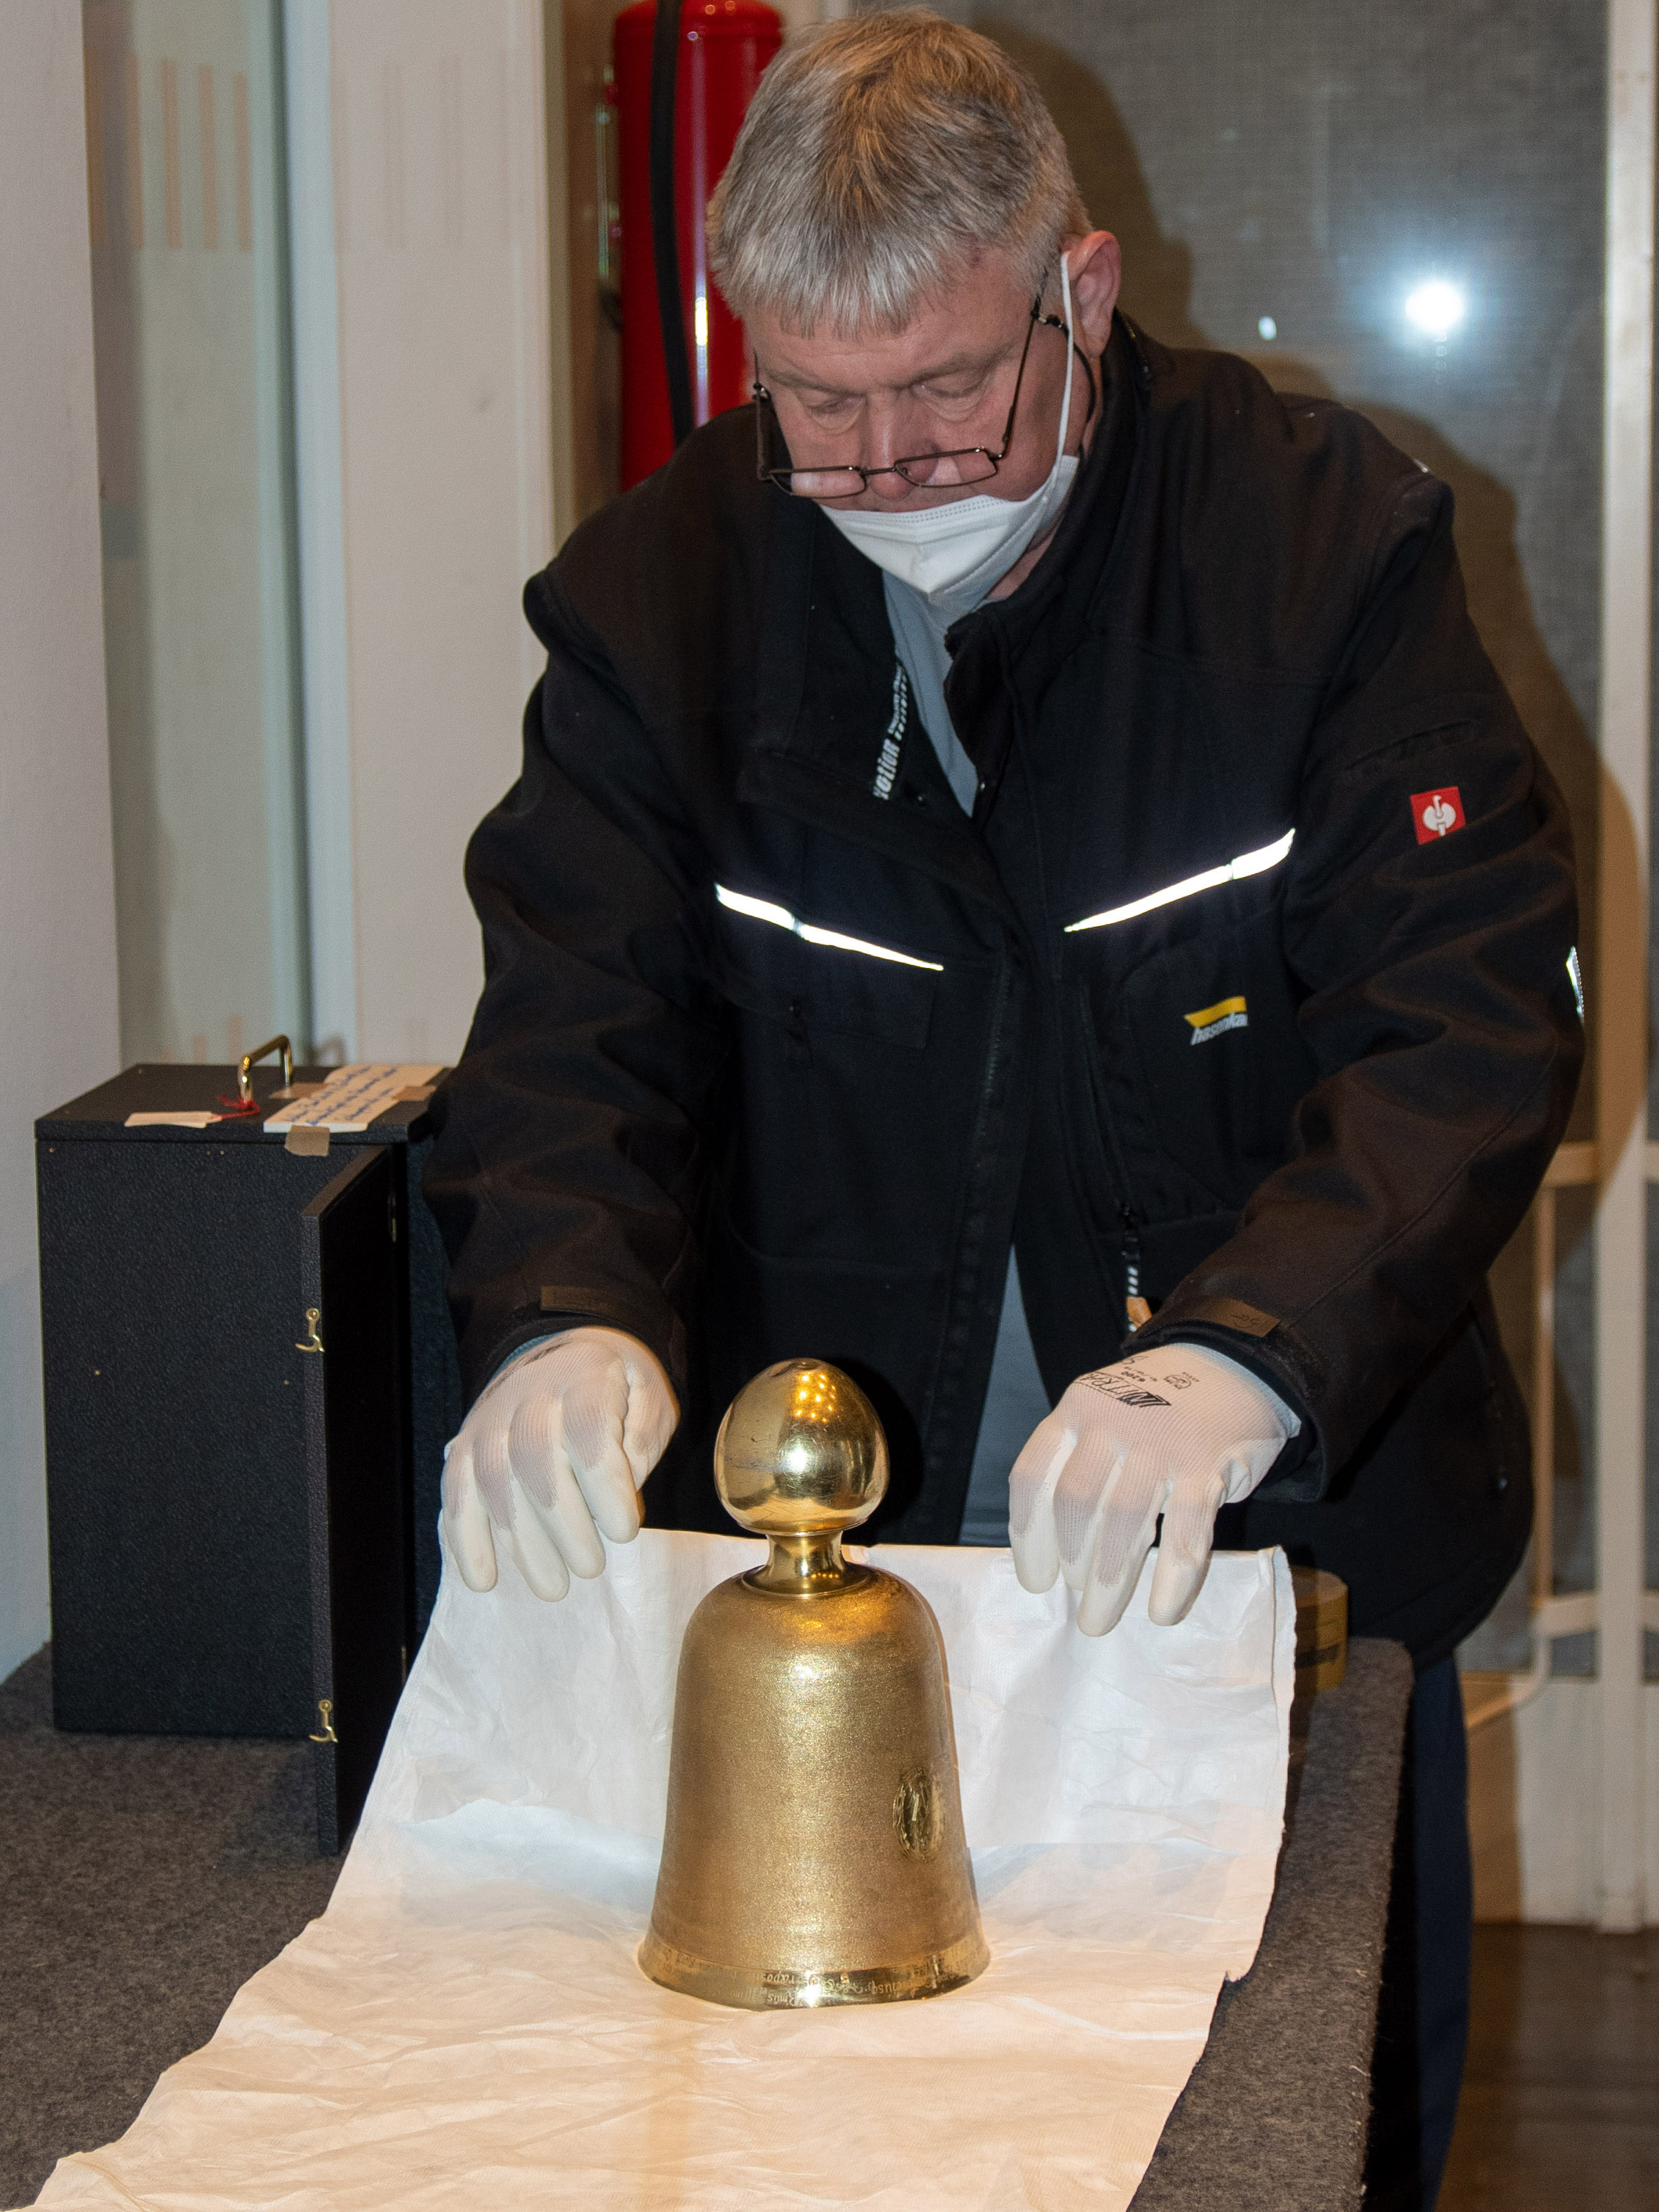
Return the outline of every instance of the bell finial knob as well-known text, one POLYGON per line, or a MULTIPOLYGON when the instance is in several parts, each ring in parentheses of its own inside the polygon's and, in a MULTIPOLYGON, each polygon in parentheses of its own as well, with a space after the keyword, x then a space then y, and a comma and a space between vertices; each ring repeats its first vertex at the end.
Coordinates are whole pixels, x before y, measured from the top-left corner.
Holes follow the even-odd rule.
POLYGON ((732 1402, 714 1446, 716 1490, 726 1509, 743 1527, 774 1540, 774 1565, 781 1543, 800 1553, 789 1580, 839 1571, 838 1536, 868 1518, 884 1496, 888 1482, 888 1451, 878 1416, 866 1395, 848 1376, 826 1363, 796 1358, 771 1365, 750 1381, 732 1402))

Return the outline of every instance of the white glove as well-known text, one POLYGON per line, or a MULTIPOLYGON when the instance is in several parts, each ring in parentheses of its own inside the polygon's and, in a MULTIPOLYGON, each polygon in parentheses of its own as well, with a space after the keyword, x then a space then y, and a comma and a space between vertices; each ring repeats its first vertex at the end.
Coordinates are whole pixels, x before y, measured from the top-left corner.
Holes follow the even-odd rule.
POLYGON ((618 1544, 633 1540, 641 1522, 637 1492, 663 1452, 678 1420, 678 1406, 663 1368, 647 1347, 625 1333, 599 1327, 581 1327, 551 1335, 510 1359, 485 1388, 444 1454, 443 1506, 446 1533, 459 1570, 470 1589, 487 1592, 496 1583, 498 1546, 515 1556, 526 1583, 538 1596, 553 1601, 566 1595, 571 1573, 587 1579, 602 1573, 606 1559, 601 1536, 618 1544))
POLYGON ((1033 1593, 1049 1589, 1059 1568, 1080 1597, 1077 1625, 1085 1635, 1103 1634, 1116 1625, 1134 1589, 1162 1512, 1163 1538, 1149 1598, 1150 1618, 1159 1626, 1173 1625, 1186 1614, 1205 1579, 1218 1508, 1250 1494, 1300 1425, 1298 1417, 1259 1380, 1226 1356, 1186 1344, 1172 1343, 1075 1379, 1023 1448, 1010 1478, 1010 1538, 1018 1578, 1033 1593))

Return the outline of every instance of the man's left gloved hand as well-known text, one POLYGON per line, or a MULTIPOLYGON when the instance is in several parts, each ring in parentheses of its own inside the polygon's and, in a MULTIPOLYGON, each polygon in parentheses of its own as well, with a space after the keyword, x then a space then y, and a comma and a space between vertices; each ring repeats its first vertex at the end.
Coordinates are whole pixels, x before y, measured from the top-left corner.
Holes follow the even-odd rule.
POLYGON ((1218 1507, 1249 1495, 1301 1425, 1297 1416, 1252 1374, 1224 1355, 1187 1344, 1164 1345, 1079 1377, 1033 1432, 1012 1470, 1010 1487, 1010 1535, 1017 1573, 1027 1590, 1047 1590, 1059 1569, 1080 1597, 1077 1625, 1085 1634, 1101 1635, 1116 1625, 1133 1592, 1162 1513, 1163 1535, 1148 1603, 1152 1620, 1166 1626, 1183 1618, 1205 1578, 1218 1507))

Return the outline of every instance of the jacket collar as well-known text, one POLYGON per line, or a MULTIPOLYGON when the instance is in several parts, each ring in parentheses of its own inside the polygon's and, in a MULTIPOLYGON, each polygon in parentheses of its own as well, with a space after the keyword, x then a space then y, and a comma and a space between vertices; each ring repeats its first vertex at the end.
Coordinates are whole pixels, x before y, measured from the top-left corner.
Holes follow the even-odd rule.
MULTIPOLYGON (((771 504, 756 677, 755 722, 750 753, 738 775, 738 796, 874 847, 1006 907, 1006 896, 981 841, 963 818, 923 815, 875 792, 873 772, 890 708, 895 663, 880 572, 811 504, 779 493, 771 504)), ((1080 644, 1126 509, 1150 375, 1138 331, 1120 313, 1103 361, 1102 420, 1048 551, 1016 592, 966 615, 947 635, 958 662, 977 663, 986 653, 1007 667, 1035 637, 1051 655, 1080 644)))
POLYGON ((1005 599, 987 601, 951 627, 946 641, 954 654, 969 642, 977 628, 1002 626, 1013 649, 1062 602, 1081 612, 1091 605, 1116 540, 1137 455, 1151 370, 1139 331, 1119 312, 1101 362, 1101 419, 1049 546, 1027 579, 1005 599))

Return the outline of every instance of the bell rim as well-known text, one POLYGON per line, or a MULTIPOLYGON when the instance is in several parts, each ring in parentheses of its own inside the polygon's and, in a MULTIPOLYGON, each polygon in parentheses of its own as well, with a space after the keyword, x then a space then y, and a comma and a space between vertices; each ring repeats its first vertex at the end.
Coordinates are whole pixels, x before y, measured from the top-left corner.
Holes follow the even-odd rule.
POLYGON ((650 1927, 637 1949, 636 1960, 642 1972, 659 1985, 708 2002, 744 2010, 818 2009, 841 2005, 921 2000, 945 1995, 975 1980, 990 1963, 990 1950, 977 1923, 951 1944, 902 1962, 848 1969, 771 1969, 763 1973, 718 1965, 681 1949, 650 1927))

